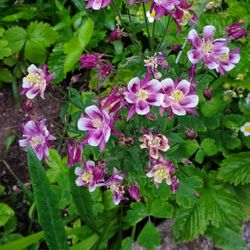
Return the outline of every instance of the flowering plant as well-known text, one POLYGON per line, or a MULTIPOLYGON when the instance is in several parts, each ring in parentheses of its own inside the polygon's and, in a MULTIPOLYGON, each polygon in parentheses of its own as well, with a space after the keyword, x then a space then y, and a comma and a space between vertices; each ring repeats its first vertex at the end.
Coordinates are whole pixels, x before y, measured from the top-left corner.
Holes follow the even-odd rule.
MULTIPOLYGON (((69 32, 73 37, 63 46, 59 37, 47 65, 43 64, 40 68, 31 63, 23 79, 21 92, 25 102, 26 120, 22 127, 23 137, 18 144, 28 152, 28 163, 40 223, 44 231, 48 247, 52 249, 68 249, 68 240, 75 247, 90 249, 131 249, 135 242, 150 250, 160 245, 160 235, 156 227, 158 221, 174 218, 173 231, 176 243, 190 241, 205 234, 219 247, 230 249, 232 242, 222 242, 226 235, 234 234, 243 250, 247 244, 240 238, 242 222, 247 218, 245 199, 250 196, 246 191, 250 182, 250 174, 248 166, 250 159, 250 126, 249 69, 244 68, 246 58, 244 48, 249 30, 243 21, 233 23, 234 19, 213 22, 205 18, 221 12, 209 2, 181 0, 124 1, 112 0, 88 0, 82 14, 73 18, 75 26, 80 21, 79 30, 69 32), (60 115, 63 130, 54 137, 46 126, 45 118, 29 115, 35 101, 41 97, 45 103, 49 95, 58 92, 63 99, 60 115), (65 210, 70 219, 65 232, 58 208, 65 210), (63 63, 59 66, 54 63, 59 57, 63 63), (49 168, 42 169, 42 160, 49 168), (58 238, 55 243, 50 234, 58 238), (47 216, 45 208, 52 212, 47 216), (84 233, 74 234, 78 229, 84 233)), ((58 9, 63 8, 56 0, 58 9)))

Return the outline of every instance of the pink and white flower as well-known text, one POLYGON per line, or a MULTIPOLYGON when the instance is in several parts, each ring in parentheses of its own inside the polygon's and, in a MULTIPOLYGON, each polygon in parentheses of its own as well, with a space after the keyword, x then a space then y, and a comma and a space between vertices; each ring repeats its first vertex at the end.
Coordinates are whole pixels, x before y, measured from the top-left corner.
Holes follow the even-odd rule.
POLYGON ((141 80, 137 77, 131 79, 127 86, 127 88, 125 92, 124 91, 125 99, 130 105, 131 103, 131 108, 129 109, 128 114, 127 120, 128 120, 136 113, 139 115, 145 115, 149 114, 151 105, 152 106, 160 106, 162 102, 164 97, 162 93, 160 93, 161 87, 161 83, 157 80, 156 79, 150 80, 148 76, 145 76, 147 77, 142 80, 141 80))
POLYGON ((166 78, 161 82, 162 86, 162 89, 165 95, 165 98, 162 104, 161 108, 161 112, 166 109, 166 110, 170 110, 173 114, 181 116, 186 115, 187 111, 189 113, 195 113, 194 106, 195 108, 198 104, 198 100, 199 101, 198 95, 195 94, 192 86, 191 83, 186 80, 181 80, 180 82, 176 83, 170 78, 166 78))
POLYGON ((140 193, 139 188, 137 183, 133 183, 128 189, 128 191, 130 195, 134 200, 139 201, 140 199, 140 193))
POLYGON ((99 9, 104 8, 108 6, 112 1, 113 0, 88 0, 88 2, 86 8, 88 9, 92 8, 94 10, 101 10, 99 9))
POLYGON ((89 190, 89 192, 91 192, 95 191, 96 187, 101 186, 105 185, 104 184, 105 179, 104 179, 106 172, 105 166, 102 165, 104 164, 99 164, 99 162, 97 162, 97 164, 93 161, 89 161, 86 161, 83 168, 77 167, 76 166, 75 173, 78 177, 75 182, 77 186, 88 186, 89 190))
POLYGON ((43 64, 41 68, 38 68, 33 64, 28 67, 28 75, 25 77, 23 79, 22 89, 21 94, 25 94, 28 99, 33 99, 38 94, 40 94, 41 98, 44 99, 44 94, 47 84, 54 78, 54 74, 48 74, 47 71, 47 66, 43 64))
POLYGON ((203 60, 206 65, 209 69, 215 69, 219 67, 218 57, 219 58, 229 53, 229 49, 227 46, 227 40, 222 38, 218 39, 213 38, 216 30, 214 26, 210 25, 204 27, 203 32, 203 38, 200 38, 200 37, 195 29, 193 29, 189 32, 188 36, 188 40, 191 42, 192 48, 187 54, 189 59, 192 64, 196 64, 201 60, 203 60))
POLYGON ((79 119, 77 125, 79 129, 80 130, 84 131, 88 131, 86 138, 84 139, 89 145, 94 146, 99 146, 100 150, 100 151, 104 151, 105 145, 108 141, 111 134, 111 129, 113 126, 113 122, 111 118, 108 113, 104 110, 99 109, 96 105, 93 105, 88 107, 85 110, 86 115, 85 115, 79 119))
POLYGON ((68 141, 67 143, 68 155, 68 166, 71 167, 75 164, 81 162, 82 158, 82 149, 83 151, 82 145, 78 146, 78 143, 76 139, 75 139, 71 145, 68 141))
POLYGON ((49 150, 48 150, 50 146, 49 141, 57 139, 55 137, 50 134, 45 125, 45 119, 40 121, 35 121, 31 120, 26 123, 26 124, 22 125, 23 137, 25 137, 25 139, 19 140, 19 145, 24 148, 25 148, 26 151, 28 145, 30 145, 37 156, 39 160, 41 160, 45 157, 46 159, 49 155, 49 150))

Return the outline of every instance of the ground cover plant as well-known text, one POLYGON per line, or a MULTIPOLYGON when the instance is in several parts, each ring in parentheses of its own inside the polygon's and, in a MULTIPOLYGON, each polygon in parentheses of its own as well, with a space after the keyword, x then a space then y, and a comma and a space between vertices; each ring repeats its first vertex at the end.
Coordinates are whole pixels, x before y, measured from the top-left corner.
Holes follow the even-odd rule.
POLYGON ((250 127, 249 18, 249 1, 161 0, 146 1, 94 0, 37 1, 1 1, 0 6, 0 65, 0 81, 2 90, 11 87, 16 103, 23 108, 23 119, 19 121, 20 133, 8 136, 4 142, 6 153, 18 142, 23 154, 27 153, 27 161, 29 180, 25 184, 15 173, 15 166, 8 165, 8 158, 1 159, 2 166, 16 178, 20 189, 21 201, 17 204, 28 207, 27 224, 23 227, 17 218, 16 199, 20 201, 20 197, 5 191, 4 183, 0 187, 0 195, 4 198, 0 205, 0 250, 8 249, 132 249, 135 242, 147 249, 154 249, 161 244, 161 237, 156 225, 167 219, 174 218, 173 231, 175 242, 188 242, 204 234, 220 249, 248 249, 247 242, 242 238, 243 223, 249 219, 250 194, 249 190, 250 178, 250 127), (55 130, 50 124, 49 110, 58 105, 60 109, 55 130), (38 101, 46 109, 42 116, 34 112, 38 101), (49 106, 47 100, 52 98, 55 103, 49 106))

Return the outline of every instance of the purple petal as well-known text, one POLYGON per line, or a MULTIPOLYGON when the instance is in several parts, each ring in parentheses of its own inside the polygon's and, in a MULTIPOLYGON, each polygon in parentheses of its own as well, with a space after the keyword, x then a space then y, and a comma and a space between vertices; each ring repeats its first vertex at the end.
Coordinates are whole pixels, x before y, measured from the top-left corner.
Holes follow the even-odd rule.
POLYGON ((202 58, 202 54, 199 50, 195 49, 191 49, 193 50, 189 50, 187 53, 188 58, 192 64, 197 64, 200 60, 202 58))
POLYGON ((198 105, 199 99, 197 95, 191 95, 184 97, 179 103, 179 104, 188 108, 192 108, 198 105))
POLYGON ((85 182, 84 183, 81 177, 78 177, 75 182, 77 186, 82 186, 86 183, 85 182))
POLYGON ((79 167, 76 167, 74 173, 79 176, 83 173, 83 169, 79 167))
POLYGON ((97 130, 92 132, 90 132, 90 136, 88 140, 89 145, 94 146, 98 146, 100 143, 103 137, 103 131, 100 129, 97 130))
POLYGON ((150 108, 147 102, 143 101, 139 101, 136 105, 136 113, 140 115, 145 115, 150 112, 150 108))
POLYGON ((127 87, 128 91, 135 94, 139 91, 140 87, 140 79, 138 77, 134 77, 136 78, 131 79, 128 84, 127 87))
POLYGON ((186 115, 186 110, 178 104, 172 104, 171 108, 173 113, 180 116, 186 115))
POLYGON ((190 82, 187 81, 187 80, 183 80, 179 82, 176 88, 176 90, 180 90, 184 95, 187 95, 189 93, 190 89, 190 84, 191 86, 190 82))
POLYGON ((92 105, 90 106, 85 109, 85 113, 90 117, 94 119, 98 118, 102 120, 103 118, 102 112, 100 110, 96 105, 92 105))
POLYGON ((208 25, 204 27, 203 31, 203 35, 206 41, 207 40, 212 40, 212 39, 214 35, 216 30, 214 26, 210 25, 208 25))
POLYGON ((127 121, 131 119, 134 115, 136 113, 135 106, 136 105, 132 105, 128 112, 127 117, 127 121))
POLYGON ((161 84, 158 80, 154 79, 146 83, 143 87, 143 89, 144 89, 150 92, 156 92, 160 90, 161 88, 161 84))
POLYGON ((77 123, 77 126, 79 130, 86 131, 96 129, 93 126, 92 120, 91 120, 87 118, 80 118, 77 123))
POLYGON ((202 45, 202 41, 197 32, 195 29, 192 29, 188 34, 188 40, 190 40, 192 44, 192 46, 194 46, 196 48, 200 48, 202 45))
POLYGON ((164 92, 165 93, 169 95, 171 95, 171 94, 174 89, 174 83, 172 79, 171 78, 168 78, 164 79, 162 82, 161 80, 161 85, 164 92))
POLYGON ((28 139, 27 138, 25 139, 19 140, 19 146, 22 147, 26 147, 28 144, 28 139))
POLYGON ((29 99, 34 99, 35 96, 39 93, 40 89, 35 87, 34 87, 30 89, 26 92, 26 97, 29 99))

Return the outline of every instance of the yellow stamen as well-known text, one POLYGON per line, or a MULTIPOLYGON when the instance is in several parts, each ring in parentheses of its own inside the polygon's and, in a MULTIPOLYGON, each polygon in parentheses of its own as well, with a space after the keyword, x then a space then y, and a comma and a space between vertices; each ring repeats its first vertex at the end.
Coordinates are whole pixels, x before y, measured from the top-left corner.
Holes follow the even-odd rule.
POLYGON ((184 95, 182 91, 178 90, 175 90, 174 92, 173 90, 172 97, 176 103, 177 102, 178 102, 183 99, 184 95))
POLYGON ((93 120, 92 123, 93 127, 96 128, 100 128, 102 125, 102 121, 98 118, 97 118, 93 120))
POLYGON ((37 73, 29 73, 27 76, 28 81, 34 86, 35 86, 39 87, 37 86, 41 85, 42 79, 41 75, 37 73))
POLYGON ((31 145, 35 146, 39 145, 43 143, 43 139, 39 136, 33 136, 31 139, 30 144, 31 142, 31 145))
POLYGON ((203 43, 202 48, 203 52, 206 53, 211 53, 213 51, 214 47, 214 46, 211 41, 207 41, 203 43))
POLYGON ((229 55, 228 54, 224 54, 222 55, 217 57, 219 60, 223 62, 228 60, 229 59, 229 55))
POLYGON ((140 90, 136 93, 136 97, 137 96, 139 100, 144 101, 148 98, 148 92, 146 90, 142 89, 140 90))
POLYGON ((84 172, 81 177, 83 181, 88 182, 90 182, 92 178, 92 174, 88 172, 84 172))
POLYGON ((250 125, 246 126, 244 128, 245 131, 250 133, 250 125))

